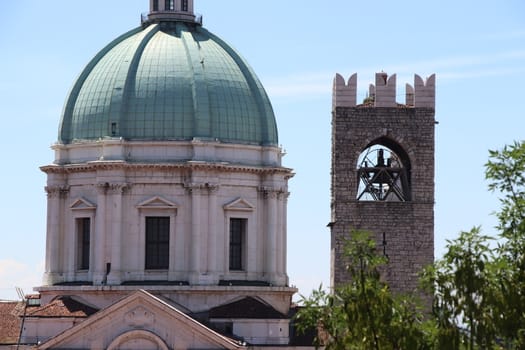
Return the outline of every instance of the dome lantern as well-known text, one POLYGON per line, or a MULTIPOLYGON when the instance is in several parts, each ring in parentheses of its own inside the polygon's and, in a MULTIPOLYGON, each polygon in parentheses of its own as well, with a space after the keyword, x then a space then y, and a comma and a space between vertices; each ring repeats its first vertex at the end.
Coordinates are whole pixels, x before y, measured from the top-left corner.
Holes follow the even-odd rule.
POLYGON ((147 17, 147 22, 172 21, 180 21, 201 24, 201 16, 196 17, 194 11, 194 0, 150 0, 150 11, 147 17))

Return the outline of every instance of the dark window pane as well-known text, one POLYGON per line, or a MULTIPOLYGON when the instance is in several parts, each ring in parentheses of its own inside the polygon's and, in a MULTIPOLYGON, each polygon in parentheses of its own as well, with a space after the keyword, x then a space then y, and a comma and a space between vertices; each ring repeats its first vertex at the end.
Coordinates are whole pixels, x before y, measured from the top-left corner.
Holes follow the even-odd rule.
POLYGON ((174 10, 174 0, 166 0, 165 3, 165 10, 172 11, 174 10))
POLYGON ((83 270, 88 270, 90 262, 90 228, 91 224, 90 222, 90 218, 77 218, 76 221, 77 230, 78 248, 78 269, 83 270))
POLYGON ((145 269, 169 269, 169 241, 170 221, 170 217, 146 217, 146 245, 145 252, 146 254, 145 269))
POLYGON ((182 0, 182 11, 188 11, 188 0, 182 0))
POLYGON ((158 4, 159 6, 158 0, 153 0, 153 11, 158 11, 158 6, 159 8, 158 4))
POLYGON ((230 270, 243 270, 243 252, 245 236, 246 226, 247 219, 230 218, 230 241, 229 262, 229 266, 230 270))

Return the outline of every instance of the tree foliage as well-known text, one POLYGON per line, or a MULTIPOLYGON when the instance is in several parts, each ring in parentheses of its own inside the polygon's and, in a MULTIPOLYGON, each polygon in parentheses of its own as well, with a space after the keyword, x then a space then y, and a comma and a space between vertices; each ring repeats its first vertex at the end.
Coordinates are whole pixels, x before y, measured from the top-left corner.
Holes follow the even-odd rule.
POLYGON ((498 314, 495 322, 500 335, 505 340, 506 345, 525 350, 525 142, 515 142, 514 144, 505 146, 502 150, 489 151, 490 158, 486 166, 486 177, 489 181, 489 189, 500 194, 501 209, 496 213, 499 221, 498 229, 500 233, 501 242, 496 250, 497 254, 495 261, 497 291, 495 304, 498 314))
POLYGON ((456 239, 447 242, 445 255, 422 272, 422 287, 433 297, 432 310, 424 316, 409 296, 393 296, 387 285, 380 277, 380 271, 385 262, 384 258, 376 253, 374 241, 364 232, 354 232, 346 250, 351 282, 328 294, 320 288, 309 298, 303 298, 304 309, 296 316, 300 328, 317 327, 320 331, 317 340, 329 350, 350 349, 430 349, 463 350, 486 349, 525 349, 525 142, 516 142, 499 150, 490 150, 485 173, 489 189, 498 194, 501 206, 495 214, 499 220, 494 238, 482 234, 479 226, 460 234, 456 239))
POLYGON ((434 295, 433 306, 432 310, 436 328, 435 341, 438 349, 475 349, 477 345, 481 345, 483 349, 491 349, 496 341, 494 325, 493 294, 494 271, 491 265, 493 258, 489 244, 491 237, 480 235, 480 228, 475 228, 470 231, 461 233, 457 239, 448 242, 446 254, 432 266, 428 267, 423 275, 422 281, 434 295))
POLYGON ((387 285, 380 277, 380 269, 386 262, 384 257, 376 253, 375 243, 366 232, 352 232, 352 238, 347 244, 345 253, 348 258, 348 270, 351 282, 339 288, 332 293, 327 293, 320 288, 312 293, 311 297, 302 299, 304 307, 298 314, 296 318, 300 329, 319 328, 318 345, 324 344, 327 350, 414 349, 429 349, 429 337, 424 328, 423 316, 418 306, 414 303, 413 298, 401 296, 394 297, 387 285))

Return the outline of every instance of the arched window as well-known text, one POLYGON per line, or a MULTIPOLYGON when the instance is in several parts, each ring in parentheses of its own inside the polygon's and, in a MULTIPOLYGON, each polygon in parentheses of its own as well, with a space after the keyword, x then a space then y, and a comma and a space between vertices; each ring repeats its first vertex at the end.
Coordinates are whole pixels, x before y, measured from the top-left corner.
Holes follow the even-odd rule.
POLYGON ((357 169, 359 185, 358 186, 357 199, 364 201, 400 201, 402 202, 411 200, 410 182, 410 163, 408 157, 401 147, 391 141, 384 139, 371 143, 361 154, 358 161, 357 169))

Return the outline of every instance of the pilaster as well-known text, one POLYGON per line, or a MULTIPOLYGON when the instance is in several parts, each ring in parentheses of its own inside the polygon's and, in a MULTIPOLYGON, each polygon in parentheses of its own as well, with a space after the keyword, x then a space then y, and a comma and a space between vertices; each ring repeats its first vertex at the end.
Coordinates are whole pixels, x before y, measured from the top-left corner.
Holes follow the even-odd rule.
POLYGON ((208 238, 207 271, 210 278, 210 284, 216 284, 219 282, 218 269, 218 250, 220 245, 217 241, 217 224, 218 220, 217 213, 217 195, 219 188, 219 184, 207 185, 208 195, 208 238))
POLYGON ((109 274, 107 277, 107 284, 112 285, 120 285, 122 281, 122 216, 123 196, 124 192, 129 188, 129 185, 125 183, 113 183, 108 185, 107 192, 111 206, 111 247, 109 248, 111 253, 109 263, 111 264, 109 274))
POLYGON ((109 188, 109 183, 100 183, 96 185, 97 197, 96 226, 93 239, 94 252, 93 257, 94 257, 93 266, 93 284, 96 285, 106 284, 107 280, 106 272, 106 248, 105 244, 106 240, 106 219, 107 215, 106 208, 107 193, 109 188))
POLYGON ((44 187, 47 194, 47 224, 46 247, 46 256, 45 267, 44 284, 51 285, 58 283, 63 282, 63 275, 64 269, 61 263, 63 261, 64 247, 62 247, 63 239, 61 222, 64 216, 63 213, 63 203, 69 192, 69 186, 64 186, 56 185, 44 187))
POLYGON ((201 254, 207 254, 201 250, 201 241, 202 231, 201 224, 201 203, 203 188, 202 184, 190 183, 185 186, 187 191, 191 196, 191 232, 189 265, 190 267, 190 284, 200 284, 200 277, 202 273, 201 262, 201 254))
POLYGON ((278 204, 279 198, 282 194, 282 190, 271 187, 262 187, 258 190, 262 193, 266 203, 266 215, 267 221, 265 243, 266 241, 265 250, 265 263, 264 261, 265 273, 268 278, 268 282, 279 286, 278 270, 277 272, 278 262, 278 211, 279 207, 278 204))

